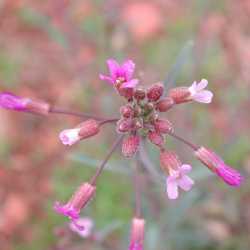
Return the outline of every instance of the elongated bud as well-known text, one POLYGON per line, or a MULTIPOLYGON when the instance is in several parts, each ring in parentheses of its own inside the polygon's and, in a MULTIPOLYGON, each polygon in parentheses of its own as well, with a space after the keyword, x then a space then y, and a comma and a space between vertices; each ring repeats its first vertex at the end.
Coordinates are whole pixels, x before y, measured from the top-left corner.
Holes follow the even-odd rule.
POLYGON ((3 108, 18 111, 29 112, 37 114, 46 115, 48 114, 50 109, 50 105, 48 103, 41 101, 36 101, 29 98, 22 98, 18 96, 16 96, 10 93, 1 93, 0 96, 0 106, 3 108))
POLYGON ((166 133, 173 132, 173 127, 172 125, 168 120, 164 119, 157 119, 154 123, 155 130, 158 132, 162 133, 166 133))
POLYGON ((178 104, 190 101, 192 100, 191 98, 191 94, 189 90, 189 88, 185 87, 180 87, 172 89, 169 92, 169 96, 173 99, 176 104, 178 104))
POLYGON ((161 83, 157 83, 153 85, 147 90, 147 98, 151 101, 156 101, 162 96, 164 89, 164 85, 161 83))
POLYGON ((160 111, 161 112, 165 112, 172 108, 174 104, 174 100, 170 97, 166 97, 162 99, 156 104, 156 109, 160 111))
POLYGON ((120 119, 117 123, 117 132, 122 133, 124 133, 130 131, 133 127, 133 121, 130 119, 120 119))
POLYGON ((164 139, 163 135, 158 132, 154 131, 149 131, 148 134, 148 139, 154 144, 160 147, 162 147, 164 143, 164 139))
POLYGON ((86 121, 85 121, 77 126, 76 128, 72 129, 68 129, 61 132, 59 136, 60 139, 64 145, 72 145, 80 140, 88 138, 93 136, 100 132, 100 124, 96 120, 90 119, 86 121))
POLYGON ((163 171, 167 174, 172 170, 176 170, 181 166, 181 162, 178 157, 176 153, 172 151, 165 150, 161 150, 160 155, 160 164, 163 171))
POLYGON ((134 156, 134 155, 137 151, 139 147, 140 139, 141 138, 137 135, 131 135, 128 137, 124 138, 122 145, 122 152, 124 156, 129 158, 134 156))
POLYGON ((131 228, 131 237, 130 241, 129 250, 143 250, 144 241, 145 225, 145 220, 140 218, 135 218, 137 217, 133 218, 131 228))
POLYGON ((71 198, 66 204, 62 204, 58 202, 55 203, 54 208, 56 212, 65 216, 72 220, 73 224, 77 222, 75 221, 79 219, 79 215, 81 211, 89 202, 94 195, 95 193, 96 187, 86 182, 81 185, 76 191, 71 198))
POLYGON ((121 115, 125 118, 129 118, 133 116, 134 114, 133 108, 129 105, 124 105, 126 106, 122 106, 120 109, 120 111, 121 115))
POLYGON ((199 149, 195 151, 195 156, 205 165, 213 172, 217 174, 223 181, 229 185, 234 186, 238 186, 242 183, 243 178, 239 172, 225 164, 223 160, 216 154, 212 151, 204 147, 200 147, 199 149))
POLYGON ((134 94, 134 98, 137 100, 143 100, 145 98, 146 94, 145 90, 140 88, 139 88, 135 90, 134 94))

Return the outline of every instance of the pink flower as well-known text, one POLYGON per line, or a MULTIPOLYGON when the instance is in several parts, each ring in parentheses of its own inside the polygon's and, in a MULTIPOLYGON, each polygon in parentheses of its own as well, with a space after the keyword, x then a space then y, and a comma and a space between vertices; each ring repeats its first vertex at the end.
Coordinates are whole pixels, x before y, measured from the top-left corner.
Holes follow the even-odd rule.
POLYGON ((71 129, 63 130, 59 135, 60 140, 61 140, 64 145, 68 145, 70 146, 74 144, 80 140, 81 140, 81 138, 79 134, 79 133, 81 129, 79 128, 74 128, 76 129, 71 129))
POLYGON ((75 221, 75 223, 71 221, 69 224, 70 229, 74 232, 76 233, 83 238, 88 238, 92 233, 92 232, 94 225, 93 220, 87 217, 81 217, 75 221))
POLYGON ((243 178, 239 172, 225 164, 223 160, 216 154, 212 151, 204 147, 200 147, 195 153, 196 157, 212 171, 217 174, 220 178, 222 178, 224 182, 231 186, 239 186, 243 180, 243 178))
POLYGON ((122 65, 119 65, 117 61, 113 59, 109 59, 108 58, 107 63, 109 69, 110 75, 108 76, 101 74, 100 73, 100 78, 101 80, 105 80, 119 88, 134 88, 138 83, 138 79, 132 79, 135 67, 135 63, 131 60, 129 60, 125 61, 122 65))
POLYGON ((6 92, 0 94, 0 105, 2 108, 9 109, 17 111, 26 111, 26 106, 30 101, 30 99, 26 98, 22 98, 13 94, 6 92))
POLYGON ((69 218, 75 225, 79 230, 83 229, 81 225, 78 225, 77 220, 79 219, 79 215, 81 211, 88 203, 94 195, 95 193, 96 187, 86 182, 81 185, 66 204, 61 204, 58 202, 55 203, 54 208, 56 212, 65 216, 69 218))
POLYGON ((168 176, 166 180, 167 190, 167 194, 169 199, 177 199, 178 197, 178 187, 179 187, 185 191, 189 191, 192 187, 194 183, 194 181, 189 177, 186 174, 190 172, 192 168, 190 165, 184 164, 181 166, 176 170, 171 169, 170 171, 170 175, 168 176))
POLYGON ((213 97, 213 93, 211 91, 205 90, 204 90, 207 86, 208 85, 208 81, 206 79, 202 79, 197 85, 196 81, 188 88, 190 92, 190 97, 191 99, 201 103, 211 103, 213 97))
POLYGON ((130 241, 129 250, 143 250, 144 235, 145 225, 145 220, 141 218, 133 218, 131 228, 131 237, 130 241))

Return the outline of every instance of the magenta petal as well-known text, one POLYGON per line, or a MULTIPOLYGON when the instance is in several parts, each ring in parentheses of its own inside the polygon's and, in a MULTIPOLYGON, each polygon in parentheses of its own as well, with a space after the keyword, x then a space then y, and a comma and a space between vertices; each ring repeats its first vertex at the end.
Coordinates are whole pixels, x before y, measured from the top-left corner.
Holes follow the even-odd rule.
POLYGON ((139 83, 138 79, 133 79, 128 82, 123 83, 121 87, 122 88, 133 88, 139 83))
POLYGON ((130 243, 129 250, 143 250, 143 248, 142 244, 136 243, 132 243, 131 245, 130 243))
POLYGON ((7 92, 5 92, 0 94, 0 106, 4 108, 19 111, 24 111, 26 109, 26 105, 29 100, 30 99, 24 99, 7 92))
POLYGON ((188 176, 185 175, 183 176, 178 180, 178 184, 180 188, 181 188, 185 191, 189 191, 192 187, 194 183, 194 181, 188 176))
POLYGON ((166 186, 167 184, 167 194, 169 199, 177 199, 178 197, 178 186, 177 182, 175 178, 171 176, 167 177, 166 186))
POLYGON ((54 206, 54 210, 58 213, 68 217, 73 220, 75 220, 79 218, 79 212, 74 209, 74 208, 67 206, 67 204, 65 205, 61 205, 60 202, 55 202, 54 206))
POLYGON ((184 175, 188 173, 192 170, 192 166, 187 164, 183 164, 180 168, 181 173, 184 175))
POLYGON ((131 60, 127 60, 127 61, 123 63, 122 68, 124 71, 125 77, 128 82, 132 77, 135 69, 135 63, 131 60))
POLYGON ((108 58, 107 63, 109 70, 111 78, 114 79, 117 77, 117 72, 119 71, 120 67, 120 66, 117 62, 117 61, 113 59, 109 59, 108 58))
POLYGON ((102 80, 104 80, 111 84, 114 84, 114 82, 112 78, 108 76, 101 74, 99 74, 99 78, 102 80))

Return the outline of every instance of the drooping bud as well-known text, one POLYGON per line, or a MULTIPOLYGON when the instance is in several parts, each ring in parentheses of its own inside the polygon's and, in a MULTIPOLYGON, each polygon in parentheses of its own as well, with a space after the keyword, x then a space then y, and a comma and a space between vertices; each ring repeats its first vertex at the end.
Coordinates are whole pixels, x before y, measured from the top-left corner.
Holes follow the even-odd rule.
POLYGON ((146 94, 144 89, 138 88, 137 88, 134 93, 134 98, 137 100, 143 100, 145 98, 146 94))
POLYGON ((88 138, 93 136, 100 132, 100 125, 96 120, 90 119, 86 121, 85 121, 77 126, 76 128, 72 129, 68 129, 61 132, 59 136, 60 139, 64 145, 72 145, 80 140, 88 138))
POLYGON ((204 147, 200 147, 199 149, 195 151, 195 156, 205 165, 213 172, 217 174, 223 181, 229 185, 234 186, 238 186, 242 183, 243 178, 239 172, 225 164, 223 160, 216 154, 212 151, 204 147))
POLYGON ((131 135, 128 137, 124 138, 122 145, 122 153, 124 156, 129 158, 134 156, 134 155, 137 151, 139 147, 140 141, 140 137, 137 135, 131 135))
POLYGON ((174 100, 170 97, 166 97, 162 99, 156 104, 156 109, 160 111, 161 112, 165 112, 172 108, 174 104, 174 100))
POLYGON ((145 220, 140 218, 135 218, 137 217, 133 218, 131 228, 131 237, 130 241, 129 250, 143 250, 144 240, 145 222, 145 220))
POLYGON ((10 93, 5 92, 0 94, 0 106, 3 108, 17 111, 30 112, 36 114, 46 115, 48 114, 50 109, 50 105, 48 103, 41 101, 36 101, 29 98, 22 98, 18 96, 16 96, 10 93))
POLYGON ((69 218, 76 226, 81 227, 75 222, 79 219, 79 215, 81 211, 89 202, 94 195, 95 193, 96 187, 86 182, 81 185, 73 195, 69 201, 65 204, 64 205, 59 202, 55 202, 54 208, 56 212, 65 216, 69 218))
POLYGON ((162 133, 166 133, 173 132, 173 127, 172 125, 168 120, 164 119, 156 119, 158 120, 154 121, 154 126, 156 131, 162 133))
POLYGON ((126 106, 122 106, 120 109, 120 111, 121 115, 125 118, 129 118, 133 116, 134 114, 133 108, 129 105, 124 105, 126 106))
POLYGON ((164 143, 164 139, 163 135, 158 132, 154 131, 149 131, 148 134, 148 139, 154 144, 160 147, 162 147, 164 143))
POLYGON ((174 88, 169 91, 169 95, 173 100, 176 104, 178 104, 190 101, 192 100, 191 97, 189 89, 186 87, 176 87, 178 88, 174 88))
POLYGON ((164 85, 161 83, 157 83, 153 85, 147 90, 147 98, 151 101, 156 101, 162 96, 164 89, 164 85))
POLYGON ((163 171, 167 174, 173 170, 179 170, 177 169, 181 166, 181 162, 178 157, 176 153, 172 151, 165 150, 161 150, 160 155, 160 164, 163 171))
POLYGON ((133 121, 130 119, 120 119, 117 123, 117 131, 121 133, 124 133, 130 131, 133 127, 133 121))

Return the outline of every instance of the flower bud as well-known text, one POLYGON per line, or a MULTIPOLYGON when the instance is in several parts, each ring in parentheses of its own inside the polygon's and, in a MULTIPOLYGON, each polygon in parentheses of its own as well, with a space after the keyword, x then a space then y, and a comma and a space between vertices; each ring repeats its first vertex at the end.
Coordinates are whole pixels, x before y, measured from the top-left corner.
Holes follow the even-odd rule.
POLYGON ((120 109, 120 112, 123 117, 125 118, 129 118, 133 116, 134 114, 133 108, 131 106, 127 105, 124 106, 123 105, 120 109))
POLYGON ((137 135, 130 135, 129 137, 125 138, 124 139, 122 145, 122 152, 124 156, 129 158, 133 156, 135 156, 133 155, 137 152, 139 145, 140 141, 140 137, 137 135))
POLYGON ((199 149, 195 151, 195 156, 205 165, 213 172, 217 174, 223 181, 229 185, 234 186, 238 186, 242 183, 243 178, 239 172, 225 164, 223 160, 216 154, 212 151, 203 147, 200 147, 199 149))
POLYGON ((181 162, 178 157, 176 153, 172 151, 165 150, 161 150, 160 155, 160 164, 163 171, 167 174, 172 170, 176 170, 181 166, 181 162))
POLYGON ((137 130, 143 127, 143 121, 140 119, 134 119, 133 124, 133 129, 136 130, 137 130))
POLYGON ((120 119, 117 123, 117 131, 121 133, 124 133, 130 131, 133 127, 133 121, 130 119, 120 119))
POLYGON ((3 108, 12 110, 19 111, 29 112, 37 114, 46 115, 48 114, 50 109, 50 105, 49 104, 45 102, 32 100, 28 98, 22 98, 18 96, 16 96, 10 93, 5 92, 0 94, 0 106, 3 108))
POLYGON ((143 250, 144 237, 145 225, 145 220, 140 218, 135 218, 137 217, 133 218, 131 228, 131 237, 130 241, 129 250, 143 250))
POLYGON ((160 111, 161 112, 165 112, 169 110, 174 104, 174 100, 170 97, 166 97, 162 99, 156 104, 156 109, 160 111))
POLYGON ((166 133, 173 132, 173 127, 172 125, 168 120, 164 119, 156 119, 158 120, 154 121, 154 126, 156 131, 162 133, 166 133))
POLYGON ((146 94, 144 89, 139 88, 135 90, 134 94, 134 98, 137 100, 143 100, 145 98, 146 94))
POLYGON ((85 139, 91 137, 95 135, 100 132, 100 127, 99 123, 96 120, 90 119, 86 121, 85 121, 77 126, 76 128, 72 129, 68 129, 61 132, 59 136, 60 139, 64 145, 72 145, 80 140, 85 139))
POLYGON ((134 89, 132 88, 119 88, 118 91, 120 95, 124 97, 129 101, 131 101, 133 99, 134 89))
POLYGON ((158 132, 154 131, 149 131, 148 134, 148 139, 154 144, 160 147, 162 147, 164 143, 164 139, 163 135, 158 132))
POLYGON ((153 85, 147 90, 147 98, 151 101, 156 101, 162 96, 164 89, 164 85, 161 83, 157 83, 153 85))
POLYGON ((178 104, 186 102, 191 101, 191 94, 188 88, 186 87, 176 87, 178 88, 171 89, 169 92, 169 96, 173 99, 176 104, 178 104))

